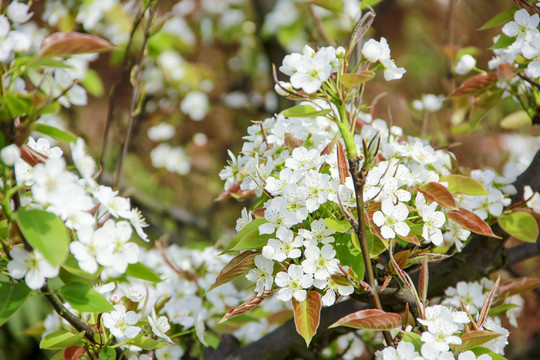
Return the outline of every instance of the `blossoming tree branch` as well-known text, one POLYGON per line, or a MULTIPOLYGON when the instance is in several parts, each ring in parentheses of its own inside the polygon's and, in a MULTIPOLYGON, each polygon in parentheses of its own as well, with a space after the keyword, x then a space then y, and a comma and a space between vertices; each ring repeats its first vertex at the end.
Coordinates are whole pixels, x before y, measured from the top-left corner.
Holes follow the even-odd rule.
MULTIPOLYGON (((228 151, 230 159, 219 175, 225 187, 218 199, 236 198, 251 205, 243 209, 229 240, 204 248, 181 246, 147 235, 149 225, 136 204, 141 200, 120 192, 138 119, 178 111, 194 122, 202 121, 210 111, 213 82, 169 47, 179 37, 189 43, 188 17, 200 19, 202 37, 209 38, 213 20, 229 26, 245 15, 235 2, 203 1, 200 10, 193 1, 181 1, 165 11, 161 2, 86 2, 77 15, 62 12, 62 1, 49 1, 39 15, 51 26, 68 27, 76 22, 86 30, 36 34, 35 14, 29 4, 16 1, 0 9, 0 114, 1 202, 0 233, 0 325, 12 320, 32 295, 44 298, 54 312, 26 331, 40 336, 40 349, 55 351, 53 359, 244 359, 335 358, 495 360, 504 359, 510 326, 515 327, 524 302, 521 294, 540 286, 540 279, 519 275, 502 280, 499 271, 539 254, 540 152, 527 162, 508 162, 522 173, 504 176, 492 170, 462 168, 449 148, 428 140, 429 118, 448 102, 472 104, 464 113, 473 114, 480 99, 507 99, 521 108, 499 122, 510 131, 539 121, 540 15, 538 4, 522 0, 484 25, 484 29, 503 26, 492 47, 494 56, 483 71, 471 53, 456 54, 452 73, 462 81, 448 96, 428 94, 411 104, 422 115, 420 137, 406 135, 402 128, 375 116, 376 99, 369 103, 365 94, 376 80, 401 81, 407 71, 393 60, 387 38, 367 38, 375 18, 374 1, 311 1, 300 4, 311 16, 322 40, 333 42, 325 29, 326 19, 354 13, 344 46, 306 46, 287 55, 271 70, 277 95, 295 104, 249 126, 238 154, 228 151), (71 107, 88 105, 87 91, 97 95, 104 84, 88 65, 99 53, 112 53, 111 60, 120 63, 121 79, 111 86, 99 162, 89 154, 85 140, 57 122, 56 114, 71 107), (110 132, 123 124, 125 129, 114 166, 108 165, 107 151, 117 146, 110 132), (115 24, 113 14, 120 14, 129 26, 115 24), (129 99, 121 104, 123 88, 129 99)), ((187 177, 192 167, 186 147, 168 144, 176 132, 174 124, 162 121, 148 129, 149 140, 159 143, 148 156, 153 167, 187 177)), ((298 10, 292 2, 278 1, 268 18, 289 27, 280 15, 298 10)), ((252 21, 241 22, 242 34, 254 33, 252 21)), ((205 134, 197 133, 192 143, 206 145, 205 134)), ((231 107, 239 101, 229 97, 231 107)))

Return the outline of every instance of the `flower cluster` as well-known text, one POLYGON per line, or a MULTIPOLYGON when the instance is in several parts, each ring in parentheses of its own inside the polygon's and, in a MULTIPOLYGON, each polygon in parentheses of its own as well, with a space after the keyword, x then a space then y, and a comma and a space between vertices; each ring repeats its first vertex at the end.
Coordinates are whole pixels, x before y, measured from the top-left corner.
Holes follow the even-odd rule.
MULTIPOLYGON (((509 332, 501 326, 501 320, 497 317, 488 317, 478 330, 482 330, 493 333, 494 337, 483 342, 477 342, 475 348, 481 347, 483 353, 477 357, 469 344, 464 344, 463 335, 473 330, 471 323, 471 319, 478 321, 480 311, 494 283, 486 278, 479 282, 470 283, 462 282, 458 283, 456 288, 451 287, 446 290, 446 297, 441 305, 434 305, 426 308, 424 318, 417 319, 424 329, 421 335, 417 338, 407 330, 396 348, 392 347, 387 347, 382 350, 377 351, 375 355, 377 360, 425 360, 437 359, 450 360, 490 360, 497 354, 504 355, 504 349, 508 342, 507 340, 509 332), (464 305, 464 311, 458 311, 454 309, 460 309, 464 305)), ((504 299, 498 306, 515 303, 516 307, 505 312, 511 320, 511 324, 515 324, 515 316, 524 303, 520 296, 504 299)))
MULTIPOLYGON (((329 229, 328 220, 343 221, 341 206, 352 214, 356 206, 351 176, 341 180, 336 145, 331 141, 337 134, 336 124, 324 116, 292 118, 279 115, 250 126, 240 155, 236 157, 231 153, 231 163, 219 174, 225 182, 225 194, 243 197, 257 194, 262 198, 254 210, 255 218, 246 208, 237 223, 237 231, 257 223, 259 235, 269 238, 255 261, 255 268, 248 273, 247 278, 255 283, 255 289, 258 295, 277 286, 279 298, 286 301, 294 297, 298 301, 304 301, 308 290, 314 289, 323 293, 323 305, 332 305, 337 297, 351 294, 354 287, 341 283, 338 278, 347 274, 340 257, 339 238, 349 235, 353 230, 341 230, 335 227, 329 229), (275 273, 274 263, 279 263, 282 271, 275 273)), ((395 126, 390 127, 381 119, 372 120, 369 115, 360 114, 363 123, 361 133, 355 136, 356 143, 369 142, 376 137, 380 143, 378 155, 366 177, 363 195, 376 239, 386 248, 391 240, 439 246, 455 246, 459 252, 471 232, 445 215, 449 210, 418 189, 429 183, 448 185, 443 176, 451 174, 451 153, 434 149, 429 143, 413 137, 403 138, 401 129, 395 126)), ((473 170, 470 180, 487 189, 490 195, 465 195, 456 193, 454 197, 459 208, 470 210, 483 219, 490 219, 500 215, 503 207, 509 200, 504 195, 515 190, 508 186, 509 180, 498 176, 491 170, 473 170)), ((320 109, 324 109, 324 105, 317 103, 320 109)))
MULTIPOLYGON (((103 278, 124 274, 128 265, 137 263, 139 259, 139 247, 131 240, 133 229, 143 240, 148 241, 143 228, 147 226, 139 210, 130 206, 130 200, 120 196, 108 186, 98 185, 94 180, 96 165, 93 159, 86 153, 84 141, 80 138, 76 142, 71 144, 71 157, 81 177, 67 169, 62 150, 58 147, 52 147, 44 137, 36 141, 30 136, 28 143, 19 149, 14 145, 2 150, 3 158, 10 158, 8 163, 13 164, 17 185, 21 188, 27 190, 20 199, 21 207, 35 209, 43 209, 58 216, 64 223, 67 228, 73 230, 74 239, 68 247, 82 270, 91 274, 96 273, 101 266, 103 278)), ((20 279, 24 276, 29 288, 37 289, 44 285, 44 279, 58 276, 58 268, 52 268, 36 249, 32 254, 17 246, 9 252, 13 259, 7 266, 12 277, 20 279)))

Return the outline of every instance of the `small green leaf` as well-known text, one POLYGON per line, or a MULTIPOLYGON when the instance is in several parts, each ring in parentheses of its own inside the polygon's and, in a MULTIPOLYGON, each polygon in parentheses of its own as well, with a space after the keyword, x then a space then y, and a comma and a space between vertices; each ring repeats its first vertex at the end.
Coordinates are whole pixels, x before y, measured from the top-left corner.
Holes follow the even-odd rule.
POLYGON ((79 282, 74 282, 65 285, 58 290, 58 293, 76 309, 82 312, 106 312, 114 310, 114 307, 100 294, 94 290, 89 285, 79 282))
POLYGON ((490 350, 486 348, 480 347, 476 347, 471 349, 470 350, 478 357, 483 354, 487 354, 492 357, 490 358, 493 360, 507 360, 506 358, 498 354, 497 354, 490 350))
POLYGON ((149 338, 145 336, 142 336, 131 339, 124 343, 125 344, 130 345, 134 345, 143 349, 144 350, 153 350, 165 347, 166 346, 170 345, 170 344, 162 342, 149 338))
POLYGON ((25 282, 7 283, 0 282, 0 327, 14 314, 16 310, 20 308, 24 303, 31 291, 28 287, 25 282))
POLYGON ((383 242, 383 240, 379 237, 373 234, 369 231, 366 231, 366 236, 370 257, 373 258, 377 256, 383 252, 388 249, 388 243, 383 242))
POLYGON ((372 79, 375 75, 376 74, 372 71, 366 70, 359 73, 354 73, 344 74, 340 76, 340 81, 348 88, 353 88, 366 82, 372 79))
POLYGON ((338 220, 329 218, 326 218, 325 221, 326 226, 332 230, 341 233, 347 232, 352 227, 350 223, 347 219, 338 220))
POLYGON ((491 331, 479 330, 474 331, 470 331, 466 332, 461 336, 462 342, 460 349, 463 351, 473 348, 477 347, 488 342, 497 338, 503 335, 503 334, 496 333, 491 331))
POLYGON ((71 143, 75 143, 77 140, 77 136, 65 131, 59 129, 55 127, 44 124, 36 123, 34 129, 35 131, 45 135, 49 136, 54 139, 62 142, 71 143))
POLYGON ((299 105, 292 107, 282 111, 282 114, 287 117, 307 117, 324 116, 330 113, 332 111, 329 109, 321 110, 317 110, 313 107, 309 105, 299 105))
POLYGON ((17 223, 25 238, 33 248, 39 251, 52 266, 58 266, 62 264, 67 255, 69 239, 67 234, 67 230, 61 219, 57 216, 44 210, 38 209, 30 209, 20 208, 16 214, 17 223))
POLYGON ((26 96, 19 96, 18 94, 11 92, 3 94, 0 98, 0 104, 1 104, 7 108, 11 116, 14 117, 25 115, 31 112, 32 107, 32 103, 30 99, 26 96))
POLYGON ((493 17, 480 28, 479 30, 483 30, 495 27, 505 23, 513 19, 515 12, 519 9, 516 7, 505 10, 499 13, 493 17))
POLYGON ((115 349, 111 347, 105 347, 99 354, 99 360, 115 360, 116 358, 116 356, 115 349))
POLYGON ((535 217, 528 212, 522 211, 517 211, 507 215, 502 215, 498 218, 498 222, 505 232, 514 237, 520 240, 533 243, 536 242, 539 234, 539 229, 535 217))
POLYGON ((162 280, 155 272, 143 264, 139 262, 134 264, 129 264, 126 270, 125 275, 144 280, 157 283, 161 282, 162 280))
POLYGON ((87 69, 85 76, 81 82, 83 86, 88 92, 90 94, 95 97, 101 97, 104 93, 104 86, 102 81, 99 75, 95 70, 91 69, 87 69))
POLYGON ((516 41, 516 38, 507 36, 508 35, 501 34, 499 38, 496 42, 490 49, 493 50, 504 48, 506 48, 511 45, 516 41))
POLYGON ((501 128, 511 130, 515 130, 519 129, 523 127, 532 125, 532 120, 526 111, 522 110, 515 112, 504 117, 500 122, 501 128))
POLYGON ((268 240, 272 235, 270 234, 259 234, 259 226, 267 222, 264 218, 257 218, 243 228, 231 242, 223 252, 224 253, 232 251, 238 251, 248 249, 253 249, 262 248, 266 244, 268 240))
POLYGON ((42 339, 40 343, 40 348, 48 350, 57 350, 64 349, 72 345, 82 345, 82 339, 86 333, 84 331, 76 334, 70 332, 65 330, 59 330, 49 334, 42 339))
POLYGON ((354 245, 350 234, 337 234, 335 237, 334 247, 336 251, 336 256, 339 261, 341 265, 345 265, 350 267, 357 275, 359 279, 363 279, 365 270, 365 267, 361 252, 354 245))
POLYGON ((307 294, 306 300, 299 302, 293 297, 292 302, 295 326, 298 333, 304 338, 307 348, 316 332, 320 322, 320 314, 322 306, 321 295, 315 291, 308 291, 307 294))
POLYGON ((363 0, 361 3, 361 10, 365 10, 376 5, 382 1, 383 0, 363 0))
MULTIPOLYGON (((90 274, 84 271, 79 267, 78 262, 70 252, 62 265, 62 268, 67 272, 78 277, 86 279, 94 279, 99 275, 95 274, 90 274)), ((62 276, 62 271, 61 273, 61 278, 62 276)), ((66 283, 65 280, 64 283, 66 283)))
POLYGON ((495 307, 491 307, 488 313, 489 316, 500 316, 498 315, 506 314, 507 311, 519 306, 517 304, 509 303, 505 303, 495 307))
POLYGON ((439 182, 444 182, 448 183, 448 190, 453 194, 479 195, 489 195, 489 193, 481 183, 473 178, 468 176, 458 175, 449 175, 439 177, 439 182))

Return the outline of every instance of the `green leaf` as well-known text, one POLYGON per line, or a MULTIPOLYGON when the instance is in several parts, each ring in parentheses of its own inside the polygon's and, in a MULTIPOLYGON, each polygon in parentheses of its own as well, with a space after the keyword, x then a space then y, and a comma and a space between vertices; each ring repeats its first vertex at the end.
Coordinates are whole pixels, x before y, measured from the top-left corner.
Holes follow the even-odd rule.
POLYGON ((59 129, 55 127, 44 124, 37 123, 34 128, 34 132, 35 131, 48 136, 56 140, 67 143, 75 143, 77 140, 77 136, 65 131, 59 129))
POLYGON ((130 345, 134 345, 143 349, 144 350, 152 350, 162 348, 166 346, 171 345, 170 344, 159 341, 149 338, 145 336, 141 336, 133 339, 127 340, 124 344, 130 345))
POLYGON ((309 0, 310 3, 334 12, 339 13, 343 10, 344 5, 342 0, 309 0))
POLYGON ((501 128, 511 130, 515 130, 519 129, 523 127, 532 125, 532 120, 526 111, 522 110, 515 112, 504 117, 500 122, 501 128))
POLYGON ((8 283, 0 282, 0 327, 14 314, 16 310, 20 308, 24 303, 31 291, 28 287, 25 282, 8 283))
POLYGON ((504 48, 506 48, 514 43, 516 39, 515 37, 511 37, 507 36, 508 35, 501 34, 498 40, 497 41, 490 49, 493 50, 504 48))
POLYGON ((322 306, 321 295, 315 291, 308 291, 307 294, 306 300, 299 302, 293 297, 292 302, 295 326, 298 333, 304 338, 307 348, 316 332, 320 322, 320 314, 322 306))
POLYGON ((344 74, 340 76, 340 81, 348 88, 352 88, 362 84, 372 79, 375 75, 376 74, 372 71, 366 70, 359 73, 354 73, 344 74))
POLYGON ((254 258, 260 253, 258 252, 245 251, 232 259, 221 271, 218 275, 214 283, 210 287, 207 292, 208 292, 217 287, 233 280, 244 273, 249 269, 253 268, 254 262, 254 258))
POLYGON ((350 234, 342 234, 340 235, 336 235, 336 240, 334 243, 334 247, 336 251, 336 256, 339 260, 341 265, 345 265, 350 267, 357 275, 359 279, 363 279, 365 270, 365 267, 361 252, 357 249, 353 243, 352 238, 350 234))
POLYGON ((483 30, 495 27, 505 23, 513 19, 515 12, 519 9, 515 7, 506 10, 499 13, 493 17, 480 28, 479 30, 483 30))
POLYGON ((373 258, 377 256, 383 252, 388 249, 388 244, 384 242, 383 241, 382 239, 375 235, 370 232, 371 231, 366 230, 366 236, 370 257, 373 258))
POLYGON ((43 58, 35 56, 24 56, 22 57, 18 57, 14 62, 15 67, 19 67, 22 71, 26 71, 32 69, 43 67, 64 68, 72 68, 72 66, 60 60, 52 58, 43 58))
POLYGON ((100 76, 95 70, 91 69, 87 69, 85 76, 81 82, 83 86, 88 92, 90 94, 95 97, 101 97, 104 93, 104 86, 100 76))
POLYGON ((116 358, 116 356, 115 349, 111 347, 105 347, 99 354, 99 359, 102 360, 115 360, 116 358))
POLYGON ((533 215, 528 212, 522 211, 517 211, 507 215, 502 215, 498 218, 498 222, 502 229, 510 235, 520 240, 533 243, 536 242, 539 234, 539 230, 537 222, 533 215))
POLYGON ((488 313, 489 316, 498 316, 504 314, 509 310, 518 306, 517 304, 509 303, 505 303, 495 307, 491 307, 488 313))
POLYGON ((485 343, 495 339, 503 335, 504 334, 495 333, 491 331, 478 330, 476 331, 469 331, 461 335, 462 344, 459 348, 463 351, 477 347, 485 343))
POLYGON ((477 357, 483 354, 487 354, 490 355, 492 360, 506 360, 506 358, 498 354, 497 354, 490 350, 486 348, 481 347, 478 347, 470 349, 477 357))
POLYGON ((266 244, 268 240, 272 235, 270 234, 259 234, 259 226, 267 222, 264 218, 257 218, 244 227, 231 242, 223 252, 224 253, 232 251, 238 251, 248 249, 253 249, 262 248, 266 244))
POLYGON ((340 326, 352 327, 357 329, 378 330, 392 330, 400 326, 402 321, 400 315, 396 313, 390 313, 377 309, 367 309, 365 310, 361 310, 343 317, 336 322, 332 324, 329 328, 340 326))
POLYGON ((298 105, 293 107, 292 107, 282 111, 282 114, 287 117, 306 117, 325 116, 332 111, 329 109, 321 110, 317 110, 313 107, 309 105, 298 105))
POLYGON ((99 275, 95 274, 90 274, 84 271, 79 267, 78 262, 70 252, 62 265, 62 268, 67 272, 78 277, 86 279, 94 279, 99 275))
POLYGON ((84 331, 76 334, 70 332, 65 330, 59 330, 49 334, 42 339, 40 343, 40 348, 50 350, 57 350, 64 349, 72 345, 82 345, 82 339, 86 333, 84 331))
POLYGON ((479 195, 489 195, 489 193, 481 183, 473 178, 468 176, 458 175, 448 175, 439 177, 439 182, 448 182, 448 190, 453 194, 479 195))
POLYGON ((161 282, 162 280, 155 272, 143 264, 139 262, 133 264, 129 264, 126 270, 125 275, 144 280, 157 283, 161 282))
POLYGON ((326 218, 325 221, 326 226, 332 230, 341 233, 347 232, 352 227, 350 223, 347 219, 338 220, 329 218, 326 218))
POLYGON ((383 0, 363 0, 361 3, 361 9, 362 11, 374 6, 381 2, 383 0))
POLYGON ((83 312, 106 312, 114 310, 113 305, 108 302, 104 297, 88 285, 81 282, 75 282, 64 285, 57 292, 77 310, 83 312))
POLYGON ((11 92, 7 92, 0 97, 0 103, 7 108, 9 112, 12 117, 16 117, 28 114, 32 108, 32 103, 30 99, 26 96, 20 96, 15 93, 11 92))
POLYGON ((66 227, 59 217, 44 210, 38 209, 28 209, 20 208, 16 214, 17 223, 25 238, 33 248, 39 251, 52 266, 60 266, 66 257, 68 250, 68 246, 69 240, 66 227))

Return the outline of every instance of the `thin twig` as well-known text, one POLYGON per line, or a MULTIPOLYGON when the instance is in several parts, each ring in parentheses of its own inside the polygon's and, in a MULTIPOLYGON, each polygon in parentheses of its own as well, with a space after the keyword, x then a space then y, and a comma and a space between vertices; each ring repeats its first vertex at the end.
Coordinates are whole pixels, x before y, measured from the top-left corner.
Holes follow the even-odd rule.
MULTIPOLYGON (((132 98, 130 111, 128 121, 128 127, 120 161, 116 178, 114 181, 114 188, 117 188, 121 181, 124 163, 130 140, 135 117, 137 114, 137 108, 140 94, 138 91, 138 87, 140 80, 140 73, 146 47, 150 34, 150 28, 158 7, 160 0, 157 0, 150 9, 148 20, 144 32, 144 40, 137 60, 134 66, 139 73, 135 77, 132 84, 132 98)), ((146 7, 143 14, 150 8, 146 7)))
POLYGON ((529 83, 530 84, 534 86, 538 89, 540 89, 540 84, 537 82, 536 82, 528 77, 520 73, 518 73, 518 76, 522 79, 529 83))
POLYGON ((309 4, 308 6, 311 14, 315 22, 318 31, 325 42, 335 47, 335 43, 327 34, 321 19, 316 13, 314 6, 315 5, 309 4))

